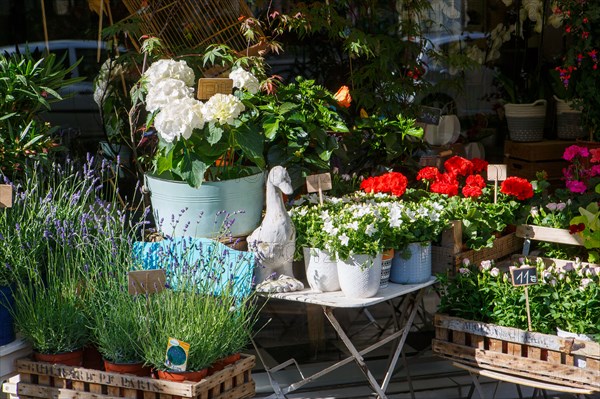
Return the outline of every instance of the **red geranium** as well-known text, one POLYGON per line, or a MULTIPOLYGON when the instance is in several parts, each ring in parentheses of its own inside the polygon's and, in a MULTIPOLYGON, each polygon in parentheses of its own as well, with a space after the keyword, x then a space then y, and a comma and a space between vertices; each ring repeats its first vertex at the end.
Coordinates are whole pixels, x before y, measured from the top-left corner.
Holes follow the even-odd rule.
POLYGON ((512 195, 516 197, 520 200, 524 200, 533 197, 533 188, 530 182, 524 178, 514 177, 508 177, 501 185, 500 192, 508 195, 512 195))
POLYGON ((401 196, 405 193, 408 182, 408 180, 402 173, 396 172, 390 172, 383 175, 374 177, 370 177, 362 181, 360 187, 362 190, 368 193, 388 193, 397 196, 401 196))
POLYGON ((435 167, 431 166, 426 166, 419 171, 416 177, 417 180, 425 180, 429 181, 436 180, 440 174, 439 170, 435 167))
POLYGON ((470 175, 474 173, 474 164, 469 160, 465 158, 458 156, 453 156, 444 162, 444 168, 446 172, 455 176, 466 176, 470 175))
POLYGON ((475 186, 468 185, 462 188, 462 194, 466 197, 467 197, 477 198, 482 195, 482 188, 475 186))
POLYGON ((431 192, 442 194, 445 194, 449 196, 453 196, 458 195, 459 183, 454 174, 444 173, 439 175, 437 179, 431 184, 430 189, 431 192))
POLYGON ((486 187, 486 183, 482 176, 480 175, 471 175, 467 177, 466 182, 466 186, 475 186, 482 189, 486 187))
POLYGON ((488 162, 482 159, 478 158, 477 158, 470 159, 474 166, 473 173, 480 173, 484 171, 487 171, 488 162))

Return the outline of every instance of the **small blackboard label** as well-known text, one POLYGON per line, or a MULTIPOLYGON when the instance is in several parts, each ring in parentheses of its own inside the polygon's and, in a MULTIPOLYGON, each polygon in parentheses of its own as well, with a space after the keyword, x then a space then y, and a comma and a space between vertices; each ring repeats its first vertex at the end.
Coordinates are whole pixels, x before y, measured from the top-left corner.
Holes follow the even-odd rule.
POLYGON ((516 268, 516 267, 510 269, 511 276, 513 285, 516 286, 521 286, 534 285, 538 283, 537 272, 536 267, 524 267, 516 268))
POLYGON ((439 125, 442 112, 441 108, 437 108, 425 106, 420 106, 420 114, 416 117, 417 122, 433 125, 439 125))

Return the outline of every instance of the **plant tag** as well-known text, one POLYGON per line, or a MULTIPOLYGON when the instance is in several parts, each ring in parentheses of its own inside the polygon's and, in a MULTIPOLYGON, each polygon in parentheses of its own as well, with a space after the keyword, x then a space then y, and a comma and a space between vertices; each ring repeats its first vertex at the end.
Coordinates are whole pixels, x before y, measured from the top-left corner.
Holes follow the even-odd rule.
POLYGON ((190 344, 171 337, 169 337, 165 357, 165 364, 170 370, 179 372, 186 371, 189 350, 190 344))
POLYGON ((513 286, 521 286, 534 285, 538 283, 537 272, 536 267, 511 267, 510 270, 512 282, 513 286))
POLYGON ((1 184, 0 187, 0 208, 8 208, 12 207, 12 186, 7 184, 1 184))
POLYGON ((330 173, 322 173, 324 174, 311 175, 306 177, 307 193, 318 192, 319 194, 319 199, 321 204, 323 204, 323 200, 322 193, 323 191, 332 189, 332 182, 330 173))
POLYGON ((503 181, 507 179, 507 165, 505 164, 490 164, 487 168, 487 179, 491 181, 503 181))
POLYGON ((231 94, 233 89, 233 80, 228 78, 201 78, 198 82, 198 89, 197 98, 200 100, 207 100, 215 94, 219 93, 224 94, 231 94))
POLYGON ((144 270, 128 271, 128 291, 130 295, 149 294, 159 292, 165 288, 166 280, 166 273, 164 269, 156 269, 152 270, 144 270))

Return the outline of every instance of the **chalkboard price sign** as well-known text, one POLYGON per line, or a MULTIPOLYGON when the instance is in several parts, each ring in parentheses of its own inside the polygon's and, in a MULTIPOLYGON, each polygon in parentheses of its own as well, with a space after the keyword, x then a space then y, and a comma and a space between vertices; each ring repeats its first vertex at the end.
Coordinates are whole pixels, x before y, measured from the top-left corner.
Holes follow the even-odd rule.
POLYGON ((521 286, 534 285, 538 283, 537 272, 536 267, 522 267, 518 268, 511 268, 510 270, 513 286, 521 286))

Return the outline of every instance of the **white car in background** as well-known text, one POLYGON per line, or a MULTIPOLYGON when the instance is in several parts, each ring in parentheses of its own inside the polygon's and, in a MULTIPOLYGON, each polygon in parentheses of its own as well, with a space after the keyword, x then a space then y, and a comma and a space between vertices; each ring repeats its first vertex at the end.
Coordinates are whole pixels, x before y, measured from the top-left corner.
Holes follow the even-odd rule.
POLYGON ((419 58, 425 68, 423 79, 432 84, 432 90, 428 94, 416 100, 421 104, 441 108, 443 114, 456 114, 460 117, 474 115, 479 113, 490 114, 495 112, 493 108, 494 104, 490 99, 497 91, 493 84, 495 71, 489 67, 476 65, 472 68, 464 71, 453 71, 448 66, 428 56, 431 50, 447 55, 453 51, 461 51, 466 52, 468 46, 473 45, 477 42, 487 40, 487 34, 480 32, 464 32, 460 34, 452 34, 426 35, 424 49, 419 58), (447 85, 450 81, 460 79, 461 85, 447 85))
MULTIPOLYGON (((83 81, 70 85, 62 89, 60 93, 66 99, 51 104, 51 111, 43 113, 40 117, 72 135, 78 135, 85 150, 95 151, 97 143, 104 137, 100 115, 98 107, 93 98, 94 89, 93 81, 107 57, 106 44, 100 43, 101 49, 100 60, 97 59, 98 42, 83 40, 57 40, 48 42, 50 52, 55 53, 58 61, 66 52, 65 67, 75 64, 81 58, 80 63, 74 68, 70 77, 86 77, 83 81)), ((45 42, 33 42, 15 45, 0 47, 0 54, 11 54, 16 52, 25 53, 27 47, 32 54, 44 54, 46 47, 45 42)))

